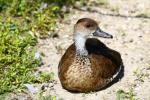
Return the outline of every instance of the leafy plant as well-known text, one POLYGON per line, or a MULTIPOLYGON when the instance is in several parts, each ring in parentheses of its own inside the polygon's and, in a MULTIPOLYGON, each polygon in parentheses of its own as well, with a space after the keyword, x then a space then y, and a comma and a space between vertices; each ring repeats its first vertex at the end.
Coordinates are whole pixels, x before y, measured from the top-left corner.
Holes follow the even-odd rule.
POLYGON ((20 35, 23 30, 19 29, 19 27, 15 24, 10 22, 6 23, 1 22, 0 25, 0 81, 0 94, 6 92, 12 91, 16 89, 18 89, 22 87, 24 83, 33 81, 32 80, 32 73, 33 69, 37 67, 39 65, 40 61, 36 59, 34 59, 35 49, 33 48, 36 44, 37 42, 36 38, 33 37, 29 34, 27 32, 25 36, 20 35))
POLYGON ((53 75, 51 74, 46 73, 42 73, 37 77, 31 73, 33 73, 33 72, 40 63, 40 60, 35 58, 35 53, 36 51, 34 47, 35 46, 37 42, 37 38, 33 36, 35 36, 35 35, 41 38, 43 38, 51 36, 52 35, 48 34, 53 32, 56 26, 56 21, 59 16, 64 13, 60 10, 64 5, 68 7, 76 2, 76 0, 63 0, 65 1, 59 0, 0 0, 0 94, 13 91, 16 90, 20 90, 24 88, 23 84, 27 83, 42 82, 47 82, 51 79, 53 75))
POLYGON ((98 0, 98 3, 101 5, 108 5, 108 0, 98 0))
POLYGON ((47 96, 40 96, 39 100, 57 100, 56 97, 56 96, 49 95, 47 96))
POLYGON ((37 36, 41 38, 45 38, 50 36, 50 31, 53 32, 56 26, 56 21, 60 14, 63 15, 61 11, 61 9, 65 4, 67 7, 74 4, 76 0, 64 0, 66 1, 58 0, 50 0, 52 1, 46 0, 1 0, 0 3, 0 9, 1 15, 5 16, 3 17, 8 17, 8 16, 13 20, 19 19, 18 21, 22 20, 21 21, 20 23, 22 26, 22 23, 26 24, 28 30, 32 31, 37 36))
POLYGON ((134 98, 135 94, 134 95, 133 89, 129 89, 131 90, 128 92, 126 92, 120 89, 120 90, 117 91, 116 96, 117 96, 116 100, 123 100, 127 99, 128 100, 139 100, 134 98))
POLYGON ((54 76, 54 73, 50 72, 52 73, 47 72, 43 72, 39 74, 39 75, 35 80, 41 83, 44 82, 48 82, 52 80, 53 80, 54 76))

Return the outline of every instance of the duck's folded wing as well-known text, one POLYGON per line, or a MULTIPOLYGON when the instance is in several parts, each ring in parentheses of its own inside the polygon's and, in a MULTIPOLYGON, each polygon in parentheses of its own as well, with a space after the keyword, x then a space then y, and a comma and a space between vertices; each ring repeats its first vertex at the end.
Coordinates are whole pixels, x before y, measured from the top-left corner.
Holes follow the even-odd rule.
POLYGON ((101 78, 106 79, 112 78, 117 72, 119 70, 120 66, 119 66, 114 62, 110 59, 102 55, 99 55, 93 54, 89 57, 91 57, 90 62, 91 60, 91 65, 93 66, 91 66, 95 75, 101 78))

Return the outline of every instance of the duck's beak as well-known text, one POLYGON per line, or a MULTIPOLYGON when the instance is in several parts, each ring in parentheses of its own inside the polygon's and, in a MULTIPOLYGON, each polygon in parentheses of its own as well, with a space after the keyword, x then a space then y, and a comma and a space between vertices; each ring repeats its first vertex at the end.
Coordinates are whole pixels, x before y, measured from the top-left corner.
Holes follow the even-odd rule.
POLYGON ((110 34, 103 31, 99 28, 97 28, 97 29, 93 34, 93 36, 96 36, 106 38, 112 38, 114 37, 110 34))

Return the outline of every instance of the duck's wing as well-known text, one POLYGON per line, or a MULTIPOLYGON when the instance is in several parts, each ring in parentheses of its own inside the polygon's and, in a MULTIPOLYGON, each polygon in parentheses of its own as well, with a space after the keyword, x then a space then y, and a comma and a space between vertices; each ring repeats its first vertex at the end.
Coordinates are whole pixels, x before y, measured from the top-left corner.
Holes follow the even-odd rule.
POLYGON ((95 75, 97 75, 101 77, 102 78, 111 78, 114 74, 115 76, 116 72, 119 70, 121 63, 122 65, 122 60, 120 55, 117 51, 110 49, 107 47, 105 47, 107 46, 98 40, 96 39, 91 38, 93 39, 88 39, 86 45, 86 47, 89 53, 89 55, 93 70, 95 73, 95 75))
POLYGON ((93 71, 96 77, 97 76, 101 78, 106 79, 112 78, 113 74, 114 76, 117 71, 119 67, 120 66, 116 66, 116 65, 111 59, 104 57, 106 56, 100 55, 91 54, 90 56, 91 60, 90 58, 91 63, 92 67, 91 65, 93 71))
POLYGON ((58 68, 58 74, 62 80, 63 79, 64 79, 65 72, 67 71, 69 66, 73 63, 75 56, 75 44, 73 43, 74 44, 70 45, 62 57, 59 63, 58 68))

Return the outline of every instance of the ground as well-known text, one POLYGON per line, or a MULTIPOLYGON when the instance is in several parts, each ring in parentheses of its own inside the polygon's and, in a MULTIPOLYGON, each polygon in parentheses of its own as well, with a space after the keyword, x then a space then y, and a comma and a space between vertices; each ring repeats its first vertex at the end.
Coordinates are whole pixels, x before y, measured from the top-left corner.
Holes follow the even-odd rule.
MULTIPOLYGON (((57 27, 56 32, 59 36, 55 38, 41 39, 40 38, 37 47, 39 52, 43 52, 45 55, 43 58, 43 65, 38 70, 48 72, 54 72, 55 76, 54 77, 55 82, 49 83, 48 82, 48 86, 43 93, 44 96, 51 95, 56 96, 57 99, 68 100, 116 100, 118 95, 120 95, 118 91, 123 90, 126 94, 126 99, 128 100, 132 98, 142 100, 150 100, 150 94, 149 96, 150 89, 150 85, 149 87, 150 81, 150 11, 150 1, 148 0, 116 0, 114 1, 110 0, 103 5, 98 4, 92 5, 88 5, 81 8, 79 4, 76 8, 71 9, 69 14, 64 19, 57 21, 57 27), (62 88, 60 82, 58 78, 58 65, 61 58, 65 51, 73 42, 73 26, 77 20, 84 17, 91 18, 99 22, 99 26, 105 31, 113 35, 114 39, 108 39, 98 38, 109 47, 119 52, 122 58, 124 66, 124 77, 118 82, 109 87, 104 90, 90 93, 86 94, 82 93, 73 93, 69 92, 62 88), (131 96, 130 93, 134 93, 131 96)), ((33 96, 34 99, 37 98, 33 96)), ((120 100, 125 100, 124 98, 120 100)))

